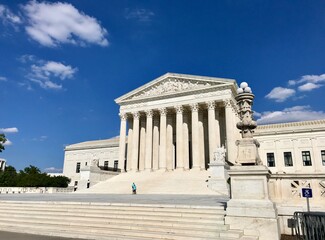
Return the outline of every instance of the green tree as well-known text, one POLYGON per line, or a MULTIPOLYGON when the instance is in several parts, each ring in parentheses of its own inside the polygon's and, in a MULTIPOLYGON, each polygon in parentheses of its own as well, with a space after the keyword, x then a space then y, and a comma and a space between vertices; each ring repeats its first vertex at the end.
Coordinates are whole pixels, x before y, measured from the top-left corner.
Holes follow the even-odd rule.
POLYGON ((16 187, 17 185, 18 175, 15 168, 11 166, 7 166, 4 171, 1 171, 0 174, 0 186, 3 187, 16 187))
POLYGON ((7 140, 4 134, 0 134, 0 151, 1 153, 4 149, 5 151, 4 144, 7 140))
POLYGON ((40 169, 34 166, 30 165, 29 167, 24 168, 24 170, 20 170, 17 174, 16 169, 10 166, 6 167, 5 171, 0 172, 0 186, 16 187, 67 187, 71 180, 64 176, 51 176, 46 173, 42 173, 40 169))

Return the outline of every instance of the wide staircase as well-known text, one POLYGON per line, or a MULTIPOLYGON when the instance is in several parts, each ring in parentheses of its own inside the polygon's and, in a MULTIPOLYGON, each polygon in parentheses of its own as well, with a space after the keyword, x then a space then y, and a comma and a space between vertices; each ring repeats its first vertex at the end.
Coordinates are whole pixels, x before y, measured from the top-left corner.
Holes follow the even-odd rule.
POLYGON ((88 239, 114 239, 118 240, 123 239, 174 239, 199 240, 204 239, 227 240, 241 239, 242 240, 256 240, 259 238, 244 236, 242 231, 234 230, 230 230, 228 225, 224 225, 224 218, 225 212, 223 206, 206 207, 202 206, 133 204, 74 202, 44 202, 14 201, 0 201, 0 230, 45 235, 51 235, 64 237, 88 239))

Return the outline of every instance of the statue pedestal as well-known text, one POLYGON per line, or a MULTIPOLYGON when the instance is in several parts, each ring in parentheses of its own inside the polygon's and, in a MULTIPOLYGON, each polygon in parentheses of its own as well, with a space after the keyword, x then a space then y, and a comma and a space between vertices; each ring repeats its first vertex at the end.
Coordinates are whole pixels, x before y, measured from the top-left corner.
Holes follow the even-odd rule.
POLYGON ((261 161, 258 153, 258 149, 259 145, 258 141, 252 138, 244 138, 240 140, 237 140, 236 143, 237 147, 238 145, 238 156, 237 154, 236 164, 243 165, 252 165, 261 164, 261 161))
POLYGON ((261 166, 232 166, 228 172, 231 179, 231 199, 227 204, 225 223, 230 225, 230 229, 238 229, 243 230, 245 235, 258 236, 260 240, 280 240, 280 234, 277 211, 273 202, 270 202, 268 190, 268 178, 270 174, 268 168, 265 166, 259 165, 261 166))
POLYGON ((209 164, 209 170, 211 174, 211 176, 208 182, 208 188, 209 188, 214 191, 219 193, 220 195, 224 195, 229 196, 229 185, 226 181, 230 178, 227 172, 229 169, 229 165, 225 164, 225 162, 213 162, 209 164))

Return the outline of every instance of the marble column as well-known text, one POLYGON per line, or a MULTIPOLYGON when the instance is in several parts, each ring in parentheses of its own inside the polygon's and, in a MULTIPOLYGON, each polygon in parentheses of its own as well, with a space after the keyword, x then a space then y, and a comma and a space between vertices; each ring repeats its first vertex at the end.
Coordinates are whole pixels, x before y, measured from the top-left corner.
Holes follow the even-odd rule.
POLYGON ((218 109, 215 109, 215 141, 216 139, 215 144, 216 149, 217 147, 221 147, 221 139, 220 122, 220 108, 216 108, 218 109))
POLYGON ((158 116, 153 115, 153 144, 152 149, 153 147, 152 160, 152 170, 154 170, 154 171, 159 169, 159 121, 158 116))
POLYGON ((319 158, 320 154, 321 151, 317 149, 317 139, 318 138, 314 137, 310 139, 312 145, 311 158, 313 168, 316 173, 319 173, 323 171, 323 167, 321 159, 319 158))
POLYGON ((302 172, 303 166, 302 158, 302 154, 299 148, 299 139, 292 139, 294 151, 293 158, 293 163, 295 170, 295 172, 299 172, 298 173, 302 172))
POLYGON ((167 121, 166 138, 166 163, 167 171, 170 171, 174 169, 174 154, 173 135, 173 119, 174 113, 169 113, 167 117, 167 121))
POLYGON ((189 170, 189 157, 190 159, 189 152, 189 117, 187 112, 184 112, 183 115, 183 157, 184 163, 183 161, 184 170, 189 170))
POLYGON ((226 130, 226 134, 227 154, 227 160, 235 164, 237 152, 237 148, 235 144, 236 139, 235 138, 236 133, 235 135, 236 126, 234 126, 234 122, 233 118, 235 117, 233 111, 232 101, 229 99, 224 101, 225 109, 225 114, 226 130))
POLYGON ((141 117, 140 120, 140 136, 139 157, 139 171, 143 171, 145 167, 146 148, 146 119, 143 117, 141 117))
MULTIPOLYGON (((283 152, 281 151, 275 151, 274 155, 275 159, 275 165, 277 169, 277 172, 284 172, 284 166, 285 168, 284 161, 283 152)), ((277 149, 275 150, 281 149, 281 144, 279 140, 274 140, 275 149, 277 149)))
POLYGON ((120 128, 120 132, 119 149, 119 154, 118 167, 123 173, 125 170, 125 165, 124 167, 125 162, 126 146, 126 123, 127 117, 126 113, 120 113, 119 115, 121 119, 120 128))
POLYGON ((159 169, 167 170, 166 169, 166 139, 167 121, 166 117, 167 113, 167 109, 165 108, 161 108, 160 110, 159 108, 160 114, 160 142, 159 161, 159 169))
POLYGON ((132 150, 133 134, 133 118, 129 119, 128 120, 128 140, 127 151, 127 155, 126 170, 129 171, 131 170, 132 166, 132 150))
POLYGON ((192 121, 192 165, 193 163, 192 169, 199 169, 200 167, 200 158, 199 151, 200 153, 199 138, 199 130, 198 109, 199 107, 197 103, 190 105, 191 109, 192 121))
POLYGON ((201 170, 205 169, 205 144, 204 127, 204 122, 203 109, 200 109, 198 115, 199 123, 198 121, 199 133, 199 153, 199 162, 200 168, 201 170))
POLYGON ((183 138, 183 107, 181 106, 177 106, 176 108, 175 106, 176 112, 176 168, 179 169, 184 169, 184 153, 183 149, 184 145, 183 138))
POLYGON ((153 135, 153 114, 152 110, 147 110, 146 113, 146 118, 147 116, 146 123, 146 145, 145 164, 145 169, 146 171, 150 171, 152 168, 152 153, 153 147, 152 149, 153 143, 152 145, 153 135))
POLYGON ((139 116, 140 118, 139 112, 134 112, 133 115, 133 129, 132 148, 132 159, 131 170, 133 171, 137 171, 138 169, 138 164, 139 146, 139 116))
POLYGON ((216 129, 215 125, 216 121, 215 112, 215 102, 213 101, 211 101, 207 103, 208 111, 208 121, 209 139, 209 163, 213 163, 214 153, 216 149, 216 129))

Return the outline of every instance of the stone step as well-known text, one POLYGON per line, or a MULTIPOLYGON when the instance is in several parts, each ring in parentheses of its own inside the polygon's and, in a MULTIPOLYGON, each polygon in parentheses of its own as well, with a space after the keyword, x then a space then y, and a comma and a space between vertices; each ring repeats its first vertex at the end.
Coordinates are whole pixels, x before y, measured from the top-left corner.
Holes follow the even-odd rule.
POLYGON ((202 209, 190 208, 188 209, 172 207, 164 207, 162 206, 158 208, 150 207, 152 208, 142 208, 130 206, 122 206, 117 208, 109 206, 101 206, 101 207, 90 205, 81 205, 77 204, 73 205, 66 205, 38 204, 40 205, 34 204, 35 205, 27 204, 5 204, 1 203, 0 210, 5 209, 11 208, 22 209, 35 209, 40 210, 44 209, 46 210, 50 208, 51 210, 60 209, 72 209, 76 212, 77 211, 83 211, 81 212, 87 211, 98 212, 102 213, 103 211, 116 212, 126 212, 130 213, 139 211, 147 213, 156 215, 161 213, 166 215, 170 213, 178 215, 176 216, 185 215, 194 216, 195 214, 200 215, 206 216, 213 215, 225 215, 225 211, 222 209, 212 209, 210 210, 206 209, 200 210, 202 209))
POLYGON ((10 228, 14 228, 14 231, 19 232, 26 232, 27 229, 29 233, 39 234, 43 233, 46 235, 52 235, 59 236, 72 237, 71 234, 75 234, 75 238, 95 239, 99 240, 100 239, 106 240, 111 239, 159 239, 182 240, 206 240, 210 239, 219 240, 228 240, 239 239, 237 238, 228 237, 212 236, 207 236, 204 234, 191 234, 187 233, 181 234, 176 234, 172 232, 156 232, 151 230, 141 231, 125 229, 125 230, 109 228, 109 227, 103 228, 89 227, 85 228, 81 228, 77 226, 70 225, 63 228, 63 225, 55 224, 51 225, 42 223, 33 224, 35 223, 23 223, 15 221, 7 220, 1 224, 0 229, 5 230, 10 230, 10 228))
POLYGON ((91 208, 100 210, 109 208, 110 209, 121 210, 130 209, 144 211, 163 211, 167 212, 176 210, 179 212, 187 212, 194 213, 192 212, 207 213, 224 214, 225 211, 223 206, 208 207, 204 206, 199 206, 177 205, 169 205, 137 204, 123 204, 101 203, 94 203, 72 202, 32 202, 10 201, 0 201, 0 206, 11 207, 21 206, 28 207, 35 207, 39 208, 43 207, 48 208, 50 205, 52 209, 57 207, 62 208, 70 208, 73 206, 74 208, 87 209, 91 208))
POLYGON ((183 226, 182 227, 170 226, 148 225, 142 225, 141 223, 137 223, 129 224, 125 225, 116 223, 97 223, 86 221, 71 221, 64 219, 62 219, 59 221, 55 219, 41 219, 33 217, 26 216, 26 217, 15 218, 11 217, 6 218, 4 217, 0 217, 0 222, 13 221, 19 223, 29 223, 39 225, 39 224, 54 225, 60 225, 61 229, 64 229, 68 227, 73 226, 83 228, 94 228, 111 229, 123 231, 127 230, 130 231, 136 231, 143 232, 152 231, 160 234, 163 233, 175 234, 177 235, 188 234, 196 236, 201 236, 214 237, 219 236, 219 231, 227 230, 229 226, 225 225, 220 225, 219 228, 214 229, 210 229, 197 227, 196 228, 183 226))
POLYGON ((242 240, 259 240, 259 237, 257 236, 243 236, 239 239, 242 240))
POLYGON ((88 217, 116 218, 121 219, 127 219, 150 220, 176 221, 182 221, 190 223, 195 221, 195 223, 199 222, 203 224, 211 224, 223 222, 224 216, 217 215, 207 216, 200 216, 176 215, 175 214, 169 215, 163 214, 163 215, 156 213, 155 215, 151 214, 147 215, 147 213, 135 212, 137 213, 114 212, 116 213, 104 212, 100 212, 94 213, 86 211, 82 212, 83 211, 74 211, 73 207, 72 209, 58 210, 46 209, 41 210, 37 209, 10 209, 0 209, 0 214, 8 213, 13 214, 21 214, 30 215, 37 214, 49 216, 55 215, 65 217, 65 216, 88 217))
MULTIPOLYGON (((10 210, 9 209, 7 213, 3 212, 0 213, 0 218, 17 218, 21 219, 25 218, 32 219, 53 219, 60 220, 63 218, 67 221, 78 222, 76 221, 88 222, 96 224, 103 224, 101 223, 110 224, 134 224, 139 222, 139 218, 113 218, 109 216, 101 216, 99 215, 94 217, 86 216, 64 215, 52 215, 48 213, 44 213, 40 212, 41 213, 27 214, 22 212, 18 213, 10 210)), ((142 225, 150 225, 168 227, 184 227, 208 229, 212 230, 219 229, 225 230, 229 228, 224 225, 224 221, 222 219, 220 220, 207 223, 203 223, 189 219, 186 219, 189 221, 182 221, 185 219, 178 219, 168 220, 156 218, 157 219, 150 219, 148 220, 140 219, 142 225)))
MULTIPOLYGON (((177 208, 175 211, 166 212, 162 211, 163 212, 157 211, 139 211, 130 209, 128 210, 115 210, 105 209, 101 210, 95 209, 76 209, 72 207, 67 209, 68 208, 33 208, 27 207, 18 206, 14 208, 18 211, 19 210, 26 210, 26 208, 30 211, 50 211, 54 213, 59 212, 66 212, 81 213, 85 214, 92 213, 97 213, 111 215, 133 215, 139 213, 149 216, 158 216, 181 217, 186 217, 197 218, 212 219, 212 220, 224 215, 219 214, 197 213, 181 213, 177 212, 177 208)), ((4 211, 8 209, 8 207, 4 207, 0 206, 0 211, 4 211)))
POLYGON ((220 235, 221 238, 231 238, 240 239, 243 235, 243 231, 239 230, 229 230, 227 231, 221 232, 220 235))

